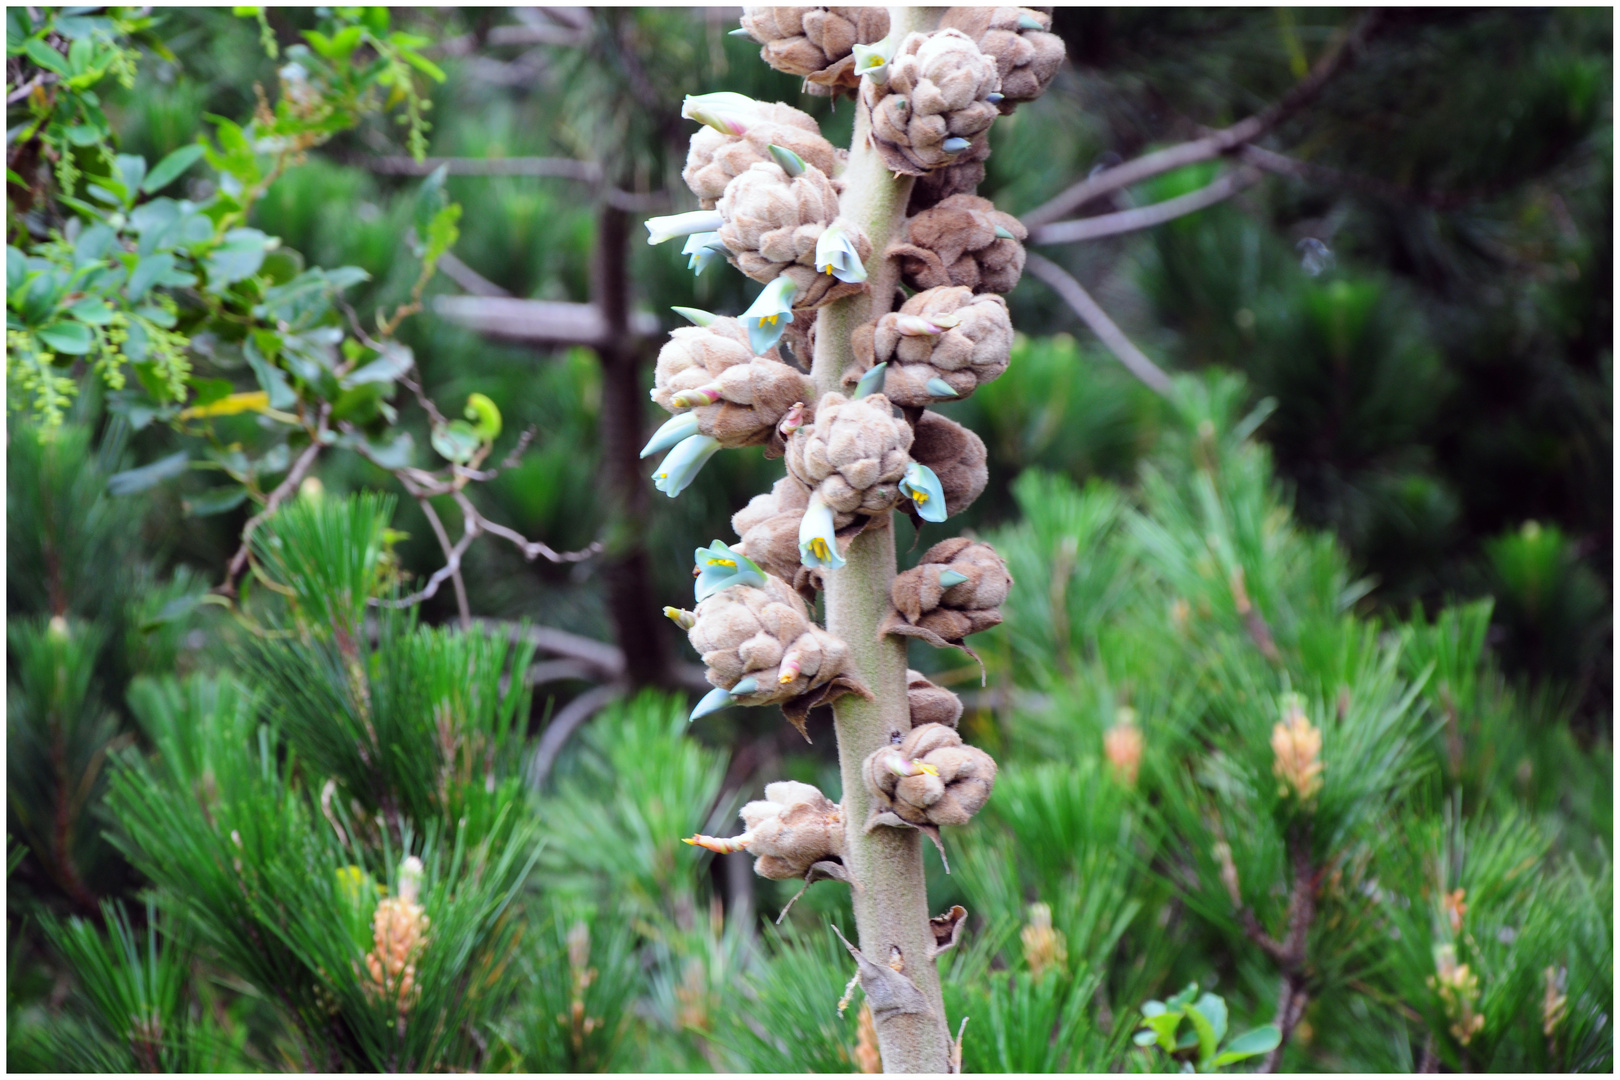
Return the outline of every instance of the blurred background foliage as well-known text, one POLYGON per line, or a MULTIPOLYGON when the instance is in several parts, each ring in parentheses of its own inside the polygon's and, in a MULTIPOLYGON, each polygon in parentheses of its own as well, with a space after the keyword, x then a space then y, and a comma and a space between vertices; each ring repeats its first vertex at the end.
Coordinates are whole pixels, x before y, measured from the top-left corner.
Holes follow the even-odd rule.
MULTIPOLYGON (((919 645, 912 662, 966 697, 965 734, 1003 764, 985 817, 951 838, 952 875, 929 854, 933 902, 968 906, 971 931, 942 961, 950 1019, 971 1015, 963 1062, 970 1071, 1153 1068, 1165 1062, 1126 1045, 1142 1002, 1196 981, 1227 999, 1235 1030, 1267 1022, 1296 974, 1310 997, 1282 1066, 1302 1069, 1608 1069, 1612 1062, 1612 12, 1594 9, 1391 10, 1345 70, 1265 140, 1306 167, 1154 230, 1041 251, 1073 273, 1177 383, 1174 404, 1137 382, 1033 275, 1008 298, 1020 337, 1007 375, 943 411, 980 433, 990 450, 990 488, 951 528, 991 538, 1018 580, 1005 625, 977 641, 990 678, 919 645), (1282 935, 1298 818, 1276 791, 1270 739, 1291 692, 1326 735, 1312 863, 1330 880, 1299 972, 1260 948, 1243 913, 1282 935), (1234 573, 1265 619, 1269 657, 1233 588, 1234 573)), ((837 885, 813 887, 779 928, 768 923, 794 890, 752 877, 744 856, 700 857, 679 836, 732 831, 737 806, 778 777, 838 788, 830 738, 807 747, 776 716, 731 709, 686 730, 679 701, 627 694, 641 657, 621 657, 615 704, 570 739, 541 791, 525 797, 507 723, 531 736, 605 681, 600 671, 530 661, 499 638, 397 627, 367 652, 401 745, 431 747, 445 671, 406 677, 429 653, 483 665, 492 697, 465 712, 491 746, 490 783, 368 771, 347 756, 366 724, 322 729, 354 659, 328 641, 264 648, 203 593, 220 578, 252 507, 196 515, 196 473, 130 496, 108 494, 108 476, 172 454, 180 437, 159 423, 134 431, 89 380, 58 432, 43 433, 13 392, 8 421, 8 1065, 15 1069, 423 1068, 852 1070, 859 1064, 860 1006, 835 1007, 851 970, 825 921, 851 922, 837 885), (440 990, 477 975, 484 997, 421 1000, 461 1035, 394 1042, 374 1000, 333 965, 356 918, 338 869, 387 887, 406 847, 428 863, 424 902, 463 956, 440 990), (226 835, 174 795, 207 775, 259 831, 251 867, 266 894, 310 906, 264 956, 222 928, 235 903, 220 879, 188 895, 179 849, 226 835), (362 817, 409 793, 401 824, 367 836, 311 825, 362 817), (474 896, 447 889, 460 858, 487 861, 474 896), (330 700, 287 694, 318 670, 330 700), (495 685, 529 670, 533 703, 495 685), (462 836, 446 813, 482 804, 462 836)), ((570 158, 599 166, 602 180, 451 173, 444 190, 463 209, 453 253, 400 333, 436 401, 488 394, 506 420, 495 459, 535 431, 523 460, 473 495, 486 514, 562 551, 603 535, 604 368, 590 348, 502 342, 434 313, 432 299, 490 285, 515 297, 589 303, 606 189, 655 214, 685 210, 683 94, 722 89, 798 104, 847 143, 852 106, 809 97, 728 32, 739 9, 401 9, 394 24, 432 40, 428 158, 570 158)), ((997 122, 983 195, 1022 215, 1095 170, 1234 122, 1281 98, 1358 15, 1341 9, 1057 9, 1071 61, 1046 97, 997 122)), ((363 118, 278 177, 249 220, 312 266, 366 270, 347 298, 363 314, 407 302, 420 266, 408 247, 423 170, 405 166, 410 128, 385 113, 363 118)), ((323 10, 161 9, 133 86, 99 87, 119 152, 157 161, 211 131, 207 115, 246 119, 279 79, 261 36, 291 46, 323 10)), ((471 611, 611 642, 617 630, 598 562, 554 565, 484 541, 463 562, 471 611)), ((731 535, 728 516, 781 474, 757 449, 720 454, 678 501, 652 496, 635 523, 652 571, 646 617, 685 597, 693 545, 731 535)), ((671 304, 739 312, 753 292, 723 267, 694 280, 673 254, 630 239, 631 306, 672 329, 671 304)), ((357 595, 423 579, 444 563, 427 520, 410 499, 343 518, 376 543, 357 595)), ((388 473, 354 455, 325 457, 299 514, 393 482, 388 473)), ((1217 171, 1194 165, 1088 205, 1104 213, 1196 191, 1217 171)), ((455 599, 441 591, 416 616, 428 627, 455 619, 455 599)), ((298 612, 263 594, 247 610, 297 626, 298 612)), ((939 538, 899 529, 903 563, 939 538)), ((657 624, 672 657, 693 659, 677 630, 657 624)), ((200 199, 216 181, 200 169, 184 183, 200 199)), ((25 228, 8 187, 8 243, 25 228)))

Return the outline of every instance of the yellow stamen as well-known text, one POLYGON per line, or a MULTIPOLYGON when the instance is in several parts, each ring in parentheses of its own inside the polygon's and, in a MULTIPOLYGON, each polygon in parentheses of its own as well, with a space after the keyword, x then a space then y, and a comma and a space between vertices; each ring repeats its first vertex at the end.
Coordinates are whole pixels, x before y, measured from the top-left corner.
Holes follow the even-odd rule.
POLYGON ((920 505, 924 503, 928 500, 929 496, 926 491, 919 490, 912 492, 912 497, 916 503, 920 505))
POLYGON ((761 326, 775 326, 780 316, 772 314, 774 315, 763 316, 761 319, 761 326))
POLYGON ((913 763, 919 772, 938 777, 939 773, 937 767, 930 764, 918 761, 913 763))
POLYGON ((737 563, 733 560, 718 558, 709 558, 706 564, 710 566, 717 566, 735 567, 737 563))
POLYGON ((830 557, 827 542, 821 537, 815 537, 810 540, 809 545, 811 553, 817 560, 828 561, 830 557))
POLYGON ((792 682, 797 676, 798 672, 783 672, 779 677, 779 684, 787 684, 792 682))

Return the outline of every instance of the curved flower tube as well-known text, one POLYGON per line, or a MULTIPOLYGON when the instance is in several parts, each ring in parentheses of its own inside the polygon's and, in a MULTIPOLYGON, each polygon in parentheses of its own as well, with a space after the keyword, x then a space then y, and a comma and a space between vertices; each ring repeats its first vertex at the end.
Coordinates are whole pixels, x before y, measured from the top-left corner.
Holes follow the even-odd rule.
POLYGON ((682 440, 665 458, 654 476, 656 488, 673 498, 686 489, 707 461, 720 447, 719 441, 710 436, 698 434, 682 440))
POLYGON ((823 231, 817 241, 814 257, 814 265, 818 273, 826 273, 845 283, 858 284, 867 281, 867 273, 854 243, 846 230, 835 222, 823 231))
POLYGON ((649 245, 656 245, 681 236, 689 236, 695 233, 714 233, 725 221, 716 210, 700 210, 681 214, 649 218, 645 223, 649 233, 649 245))
POLYGON ((885 382, 887 369, 887 362, 880 362, 863 374, 857 383, 852 395, 852 399, 859 399, 882 391, 885 382))
POLYGON ((760 112, 759 103, 745 95, 733 92, 715 92, 701 95, 688 95, 684 98, 681 113, 682 117, 694 120, 727 135, 740 136, 746 133, 750 124, 757 122, 760 112))
POLYGON ((759 295, 750 307, 739 318, 748 330, 750 346, 757 355, 763 355, 779 342, 787 324, 793 322, 792 303, 797 291, 797 286, 790 277, 782 276, 771 282, 759 295))
POLYGON ((639 456, 644 459, 655 453, 673 446, 698 433, 699 419, 694 413, 685 413, 672 418, 660 427, 641 451, 639 456))
POLYGON ((832 511, 821 498, 819 494, 812 494, 801 521, 799 536, 799 548, 801 560, 806 567, 837 569, 845 566, 845 561, 839 552, 835 531, 832 511))
POLYGON ((720 240, 717 230, 689 234, 681 253, 688 255, 688 269, 693 271, 695 276, 700 276, 709 266, 722 257, 728 250, 720 240))
POLYGON ((751 560, 719 540, 714 540, 708 548, 697 548, 694 554, 694 560, 699 572, 694 585, 695 601, 700 602, 722 589, 737 585, 763 587, 766 583, 765 573, 751 560))
POLYGON ((944 522, 948 516, 942 487, 936 474, 928 467, 914 460, 907 468, 904 476, 899 483, 900 491, 911 499, 919 516, 924 520, 936 523, 944 522))

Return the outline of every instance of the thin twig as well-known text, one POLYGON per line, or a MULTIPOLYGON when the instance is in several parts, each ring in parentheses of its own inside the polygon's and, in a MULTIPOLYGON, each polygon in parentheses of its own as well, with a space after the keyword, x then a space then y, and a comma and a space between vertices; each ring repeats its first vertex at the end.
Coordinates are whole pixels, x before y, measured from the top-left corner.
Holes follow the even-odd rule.
POLYGON ((1170 396, 1172 385, 1169 376, 1141 351, 1107 315, 1077 280, 1056 264, 1032 252, 1027 255, 1026 268, 1051 287, 1080 317, 1109 350, 1141 381, 1156 392, 1166 397, 1170 396))
POLYGON ((1057 222, 1034 229, 1028 239, 1031 244, 1056 244, 1080 242, 1150 228, 1217 204, 1258 182, 1260 175, 1255 169, 1243 168, 1224 174, 1197 191, 1146 206, 1076 220, 1057 222))
POLYGON ((236 584, 250 557, 250 538, 253 531, 268 518, 299 485, 312 467, 325 446, 323 439, 328 431, 328 421, 331 410, 330 404, 323 404, 320 409, 315 430, 310 443, 294 462, 283 481, 269 494, 263 508, 246 522, 242 530, 240 546, 228 565, 225 580, 215 591, 223 595, 235 596, 236 584))
POLYGON ((1075 211, 1094 198, 1166 172, 1221 156, 1261 137, 1318 95, 1332 77, 1342 71, 1378 26, 1384 15, 1379 8, 1368 13, 1319 60, 1308 75, 1282 98, 1267 109, 1223 130, 1094 173, 1022 217, 1023 222, 1032 229, 1053 222, 1075 211))
POLYGON ((486 532, 507 540, 517 547, 527 562, 539 557, 558 564, 581 562, 598 554, 603 548, 603 544, 599 539, 580 551, 560 553, 543 542, 527 540, 522 534, 510 528, 488 520, 476 509, 464 491, 458 490, 452 494, 465 515, 476 524, 478 532, 486 532))
POLYGON ((479 296, 510 297, 510 292, 479 274, 450 251, 445 251, 439 257, 437 268, 468 293, 479 296))
MULTIPOLYGON (((438 514, 426 497, 420 497, 416 500, 426 516, 448 562, 452 557, 452 544, 438 514)), ((463 630, 469 629, 471 625, 471 615, 464 580, 458 568, 451 576, 457 600, 460 624, 463 630)))

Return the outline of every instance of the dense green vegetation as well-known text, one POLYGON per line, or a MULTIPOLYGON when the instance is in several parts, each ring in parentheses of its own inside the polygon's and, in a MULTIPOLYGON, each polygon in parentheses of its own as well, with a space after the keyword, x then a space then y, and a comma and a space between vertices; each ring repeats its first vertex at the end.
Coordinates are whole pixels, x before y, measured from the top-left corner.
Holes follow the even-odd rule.
MULTIPOLYGON (((678 843, 695 831, 730 834, 738 806, 780 777, 838 787, 824 721, 808 748, 774 712, 731 710, 685 726, 688 649, 656 612, 686 595, 693 536, 729 538, 728 516, 781 473, 754 450, 718 456, 679 501, 614 493, 616 393, 658 346, 521 345, 483 337, 433 307, 481 278, 516 297, 583 303, 599 297, 615 221, 685 209, 683 93, 725 89, 793 102, 847 135, 850 104, 809 98, 701 11, 605 9, 574 17, 488 11, 10 9, 8 19, 8 836, 8 1067, 17 1070, 441 1069, 850 1071, 860 1063, 860 999, 838 1008, 853 969, 826 924, 852 925, 842 885, 817 884, 774 926, 793 890, 678 843), (399 609, 446 562, 434 525, 460 537, 469 509, 562 552, 604 549, 581 562, 530 561, 501 536, 479 536, 461 563, 470 629, 451 586, 399 609), (417 158, 575 158, 600 179, 436 173, 417 158), (533 785, 531 751, 553 717, 589 694, 612 699, 533 785), (616 670, 550 652, 530 624, 623 645, 616 670), (247 524, 310 448, 315 416, 333 440, 231 561, 247 524), (372 938, 384 913, 415 929, 408 980, 372 938), (492 470, 523 446, 498 475, 456 486, 454 465, 492 470), (615 603, 629 581, 645 611, 615 603)), ((1222 996, 1235 1034, 1298 1006, 1283 1069, 1612 1069, 1612 247, 1612 17, 1602 10, 1389 12, 1350 63, 1263 140, 1296 164, 1217 206, 1123 238, 1040 249, 1075 275, 1174 381, 1163 397, 1131 377, 1043 282, 1029 275, 1010 299, 1021 338, 1007 375, 945 411, 984 436, 991 486, 962 522, 1001 550, 1017 583, 1003 626, 977 640, 989 674, 918 643, 911 661, 967 700, 964 728, 1003 768, 982 819, 948 838, 951 874, 929 854, 933 907, 969 909, 963 941, 941 959, 952 1030, 967 1015, 967 1071, 1159 1069, 1167 1056, 1131 1043, 1145 1004, 1195 983, 1222 996)), ((1096 168, 1230 124, 1284 97, 1359 14, 1331 10, 1058 10, 1071 63, 1045 98, 996 123, 984 192, 1014 214, 1032 210, 1096 168)), ((626 246, 631 307, 672 328, 671 304, 739 312, 752 292, 724 266, 693 279, 671 251, 626 246)), ((1231 165, 1203 164, 1163 175, 1084 209, 1103 214, 1195 192, 1231 165)), ((634 390, 638 447, 655 413, 634 390)))

